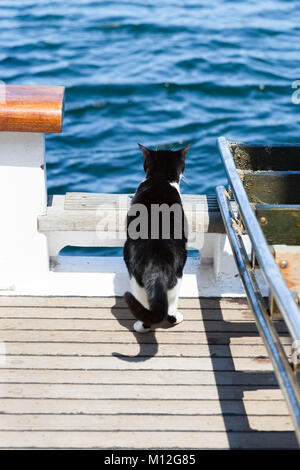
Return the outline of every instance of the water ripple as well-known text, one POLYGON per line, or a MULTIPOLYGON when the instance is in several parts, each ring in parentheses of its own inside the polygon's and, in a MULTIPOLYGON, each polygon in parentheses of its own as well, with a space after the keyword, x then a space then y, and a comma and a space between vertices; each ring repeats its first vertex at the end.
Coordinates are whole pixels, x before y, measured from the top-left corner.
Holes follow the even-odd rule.
POLYGON ((142 157, 136 142, 154 146, 179 147, 189 142, 192 146, 187 160, 186 175, 190 185, 183 185, 182 191, 196 193, 212 193, 216 185, 226 181, 216 147, 216 138, 222 134, 233 140, 269 142, 297 142, 299 133, 299 106, 292 103, 292 82, 300 78, 299 47, 300 34, 298 5, 296 1, 284 2, 279 0, 242 2, 219 0, 211 2, 188 0, 181 2, 170 0, 164 2, 135 0, 131 1, 77 0, 66 2, 55 0, 13 0, 0 4, 1 80, 17 84, 66 85, 66 112, 63 135, 47 135, 48 183, 50 193, 72 191, 132 192, 143 176, 142 157))

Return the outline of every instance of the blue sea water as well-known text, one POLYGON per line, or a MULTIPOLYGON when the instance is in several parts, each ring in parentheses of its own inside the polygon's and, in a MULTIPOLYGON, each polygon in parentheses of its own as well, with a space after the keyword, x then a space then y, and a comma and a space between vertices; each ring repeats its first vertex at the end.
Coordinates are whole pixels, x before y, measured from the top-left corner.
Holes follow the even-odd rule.
POLYGON ((62 85, 66 86, 66 105, 63 134, 47 136, 47 167, 48 189, 50 194, 72 191, 113 192, 134 192, 143 175, 142 158, 137 142, 147 146, 177 148, 190 143, 191 147, 186 166, 186 182, 182 182, 182 193, 213 193, 216 185, 227 182, 216 147, 216 137, 223 135, 230 139, 248 142, 276 142, 291 143, 300 141, 299 128, 300 105, 291 98, 297 91, 292 85, 300 76, 299 50, 300 46, 300 15, 297 0, 206 1, 202 0, 120 0, 116 1, 74 0, 57 1, 51 0, 0 0, 0 80, 10 84, 62 85))

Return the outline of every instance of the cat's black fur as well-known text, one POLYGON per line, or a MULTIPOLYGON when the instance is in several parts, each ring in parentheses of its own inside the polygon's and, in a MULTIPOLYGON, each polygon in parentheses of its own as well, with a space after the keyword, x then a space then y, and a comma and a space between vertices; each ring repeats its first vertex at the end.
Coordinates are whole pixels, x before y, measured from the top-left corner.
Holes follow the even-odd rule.
MULTIPOLYGON (((131 239, 128 230, 129 223, 136 218, 128 213, 127 218, 127 240, 124 247, 124 258, 130 277, 134 276, 139 286, 145 288, 149 306, 149 311, 129 292, 125 292, 125 298, 129 308, 135 317, 142 322, 145 328, 149 328, 152 324, 160 322, 168 317, 168 302, 167 291, 175 286, 178 278, 182 278, 183 270, 187 256, 186 244, 187 240, 184 228, 185 219, 179 191, 169 183, 178 183, 185 167, 185 159, 189 146, 177 151, 166 150, 152 151, 140 145, 144 155, 144 168, 147 178, 139 185, 131 204, 144 204, 148 210, 149 239, 131 239), (182 233, 181 239, 174 239, 174 224, 179 222, 171 217, 170 232, 170 239, 162 239, 161 220, 159 225, 159 239, 150 239, 151 215, 151 204, 166 204, 170 207, 175 203, 180 205, 182 233)), ((174 317, 168 318, 170 322, 175 322, 174 317)))

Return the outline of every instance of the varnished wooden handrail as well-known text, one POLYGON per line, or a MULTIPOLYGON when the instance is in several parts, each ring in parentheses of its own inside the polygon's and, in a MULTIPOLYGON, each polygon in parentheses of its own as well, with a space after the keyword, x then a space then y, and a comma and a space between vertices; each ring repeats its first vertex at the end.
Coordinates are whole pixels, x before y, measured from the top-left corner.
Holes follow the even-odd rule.
POLYGON ((17 132, 60 133, 62 128, 64 105, 64 87, 60 86, 36 86, 0 85, 0 131, 17 132))

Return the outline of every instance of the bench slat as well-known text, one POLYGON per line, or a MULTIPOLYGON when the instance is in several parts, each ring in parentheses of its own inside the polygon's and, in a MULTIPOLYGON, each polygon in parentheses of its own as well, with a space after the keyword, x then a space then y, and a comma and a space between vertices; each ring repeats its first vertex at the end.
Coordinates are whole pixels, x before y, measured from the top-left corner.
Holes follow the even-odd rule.
MULTIPOLYGON (((92 210, 97 209, 99 205, 104 209, 113 209, 120 208, 128 210, 129 207, 134 194, 117 194, 95 193, 85 193, 71 192, 65 194, 64 209, 67 210, 92 210)), ((186 194, 182 196, 184 205, 187 206, 188 204, 201 205, 201 209, 206 205, 209 210, 214 210, 218 211, 218 204, 214 195, 209 195, 203 196, 186 194)))
MULTIPOLYGON (((52 203, 47 209, 47 214, 38 216, 38 228, 40 232, 57 231, 96 231, 100 222, 104 217, 108 224, 102 229, 105 231, 124 231, 127 212, 129 207, 132 195, 124 194, 103 194, 81 193, 67 193, 66 196, 53 195, 52 203)), ((198 195, 182 195, 182 199, 189 226, 190 232, 207 233, 225 233, 224 225, 214 196, 198 195)))

